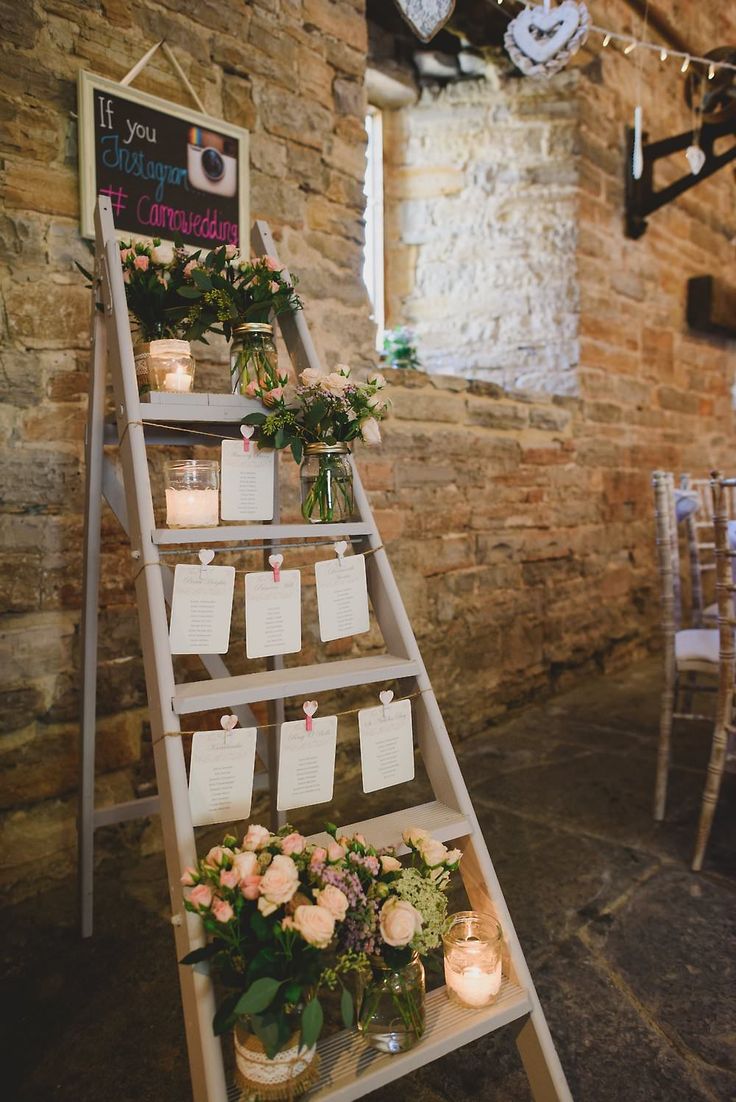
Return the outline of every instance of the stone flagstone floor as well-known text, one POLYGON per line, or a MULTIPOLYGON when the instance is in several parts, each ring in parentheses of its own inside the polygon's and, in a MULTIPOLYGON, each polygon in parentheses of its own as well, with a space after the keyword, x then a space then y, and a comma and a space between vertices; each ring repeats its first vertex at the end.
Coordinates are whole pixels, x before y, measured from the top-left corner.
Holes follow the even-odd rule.
MULTIPOLYGON (((736 813, 736 777, 726 778, 703 874, 688 871, 711 733, 704 725, 682 725, 676 733, 667 822, 655 825, 650 815, 658 711, 659 663, 651 661, 625 673, 593 679, 463 743, 460 758, 513 917, 577 1102, 714 1102, 736 1099, 736 813)), ((125 842, 128 827, 101 840, 108 855, 97 875, 96 936, 81 943, 74 928, 75 884, 71 881, 2 913, 5 1022, 3 1076, 8 1102, 99 1102, 183 1102, 190 1097, 162 857, 139 858, 125 842)), ((511 1038, 503 1031, 454 1053, 374 1095, 375 1102, 391 1102, 409 1096, 417 1102, 525 1102, 531 1097, 511 1038)), ((349 807, 353 774, 347 767, 343 801, 349 807)), ((427 798, 420 780, 408 799, 427 798)))

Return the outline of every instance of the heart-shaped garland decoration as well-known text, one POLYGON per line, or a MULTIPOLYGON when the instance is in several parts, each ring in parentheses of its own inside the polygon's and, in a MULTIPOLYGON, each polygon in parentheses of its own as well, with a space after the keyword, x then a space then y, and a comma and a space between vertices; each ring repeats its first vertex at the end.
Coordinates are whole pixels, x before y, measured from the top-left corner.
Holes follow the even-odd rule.
POLYGON ((549 77, 564 68, 570 58, 585 41, 590 25, 590 15, 585 4, 576 0, 565 0, 557 7, 528 7, 508 24, 504 38, 506 49, 513 62, 525 75, 549 77))
POLYGON ((216 552, 210 548, 200 549, 198 553, 199 560, 202 566, 208 566, 213 560, 216 552))
POLYGON ((238 716, 231 714, 222 715, 220 722, 224 731, 229 732, 236 728, 238 724, 238 716))
POLYGON ((445 24, 452 14, 455 6, 455 0, 396 0, 396 4, 404 19, 415 33, 422 41, 427 42, 431 40, 445 24))
POLYGON ((687 148, 685 155, 692 175, 698 175, 705 164, 706 156, 701 147, 697 144, 692 144, 687 148))
POLYGON ((386 707, 393 701, 394 693, 392 690, 384 690, 379 693, 379 699, 382 705, 386 707))

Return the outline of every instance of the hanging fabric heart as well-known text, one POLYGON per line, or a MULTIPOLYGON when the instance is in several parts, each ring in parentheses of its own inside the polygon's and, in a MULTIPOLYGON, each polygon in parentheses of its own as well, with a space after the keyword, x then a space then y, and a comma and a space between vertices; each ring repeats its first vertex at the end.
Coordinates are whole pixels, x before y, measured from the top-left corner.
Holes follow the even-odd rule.
POLYGON ((509 23, 504 38, 506 49, 515 65, 526 75, 548 77, 561 70, 587 37, 591 18, 585 4, 576 0, 564 0, 559 6, 553 8, 547 3, 542 7, 528 7, 509 23))
POLYGON ((706 155, 698 144, 693 144, 688 147, 685 154, 692 175, 698 175, 703 167, 706 159, 706 155))
POLYGON ((231 731, 237 727, 239 721, 237 716, 232 714, 226 714, 221 717, 221 726, 225 732, 231 731))
POLYGON ((216 552, 210 548, 203 548, 197 553, 201 564, 203 566, 209 565, 213 560, 216 552))
POLYGON ((382 705, 385 707, 393 701, 394 694, 392 690, 384 690, 379 693, 379 699, 382 705))
POLYGON ((452 14, 455 6, 455 0, 394 0, 401 14, 416 35, 424 42, 430 41, 446 23, 452 14))

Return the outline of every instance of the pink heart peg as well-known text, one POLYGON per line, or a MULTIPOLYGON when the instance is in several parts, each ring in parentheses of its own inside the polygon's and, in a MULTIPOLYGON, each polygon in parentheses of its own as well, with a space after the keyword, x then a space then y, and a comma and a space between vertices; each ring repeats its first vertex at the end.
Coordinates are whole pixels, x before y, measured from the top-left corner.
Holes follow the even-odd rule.
POLYGON ((283 554, 275 554, 268 557, 268 561, 273 571, 274 579, 276 583, 280 582, 280 569, 283 562, 283 554))
POLYGON ((244 425, 244 424, 240 426, 240 431, 243 438, 243 448, 244 452, 248 453, 250 449, 250 441, 254 433, 254 426, 244 425))
POLYGON ((227 732, 231 731, 237 727, 239 721, 237 716, 233 714, 227 714, 222 716, 220 722, 223 730, 227 732))
POLYGON ((303 704, 303 709, 306 719, 305 724, 307 732, 311 732, 313 728, 312 718, 318 709, 318 701, 305 701, 303 704))

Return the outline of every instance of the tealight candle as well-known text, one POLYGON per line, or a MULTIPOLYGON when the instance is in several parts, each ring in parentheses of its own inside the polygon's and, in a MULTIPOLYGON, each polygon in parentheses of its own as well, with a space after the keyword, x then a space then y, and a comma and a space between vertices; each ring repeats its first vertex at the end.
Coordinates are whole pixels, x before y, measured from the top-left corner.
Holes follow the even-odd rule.
POLYGON ((185 460, 166 464, 167 477, 166 496, 166 522, 169 527, 184 528, 209 527, 217 526, 219 522, 219 465, 216 461, 204 460, 185 460))
POLYGON ((463 1006, 477 1009, 490 1005, 498 995, 502 981, 502 965, 503 937, 501 927, 491 916, 469 911, 451 916, 444 937, 444 963, 447 997, 463 1006))
POLYGON ((171 339, 162 339, 150 342, 148 354, 148 376, 151 387, 156 390, 175 393, 187 393, 193 389, 195 366, 189 342, 171 339))

